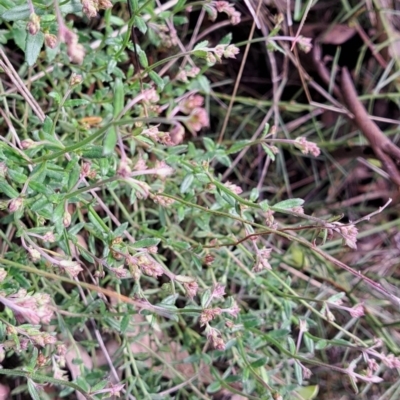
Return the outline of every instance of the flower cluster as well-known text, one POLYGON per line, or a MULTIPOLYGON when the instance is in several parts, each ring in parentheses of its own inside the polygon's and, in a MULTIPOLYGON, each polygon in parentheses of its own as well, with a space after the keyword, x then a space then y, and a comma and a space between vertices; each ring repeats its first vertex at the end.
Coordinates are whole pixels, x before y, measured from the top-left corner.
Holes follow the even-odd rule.
POLYGON ((211 20, 214 21, 217 17, 218 13, 225 13, 229 18, 233 26, 234 25, 239 24, 241 20, 241 13, 236 10, 233 4, 226 1, 214 1, 204 7, 208 13, 211 20))
POLYGON ((81 0, 83 13, 89 18, 91 18, 96 17, 99 10, 112 8, 113 6, 110 0, 81 0))
POLYGON ((318 146, 315 143, 307 141, 304 137, 298 137, 295 141, 294 143, 297 148, 300 149, 303 154, 309 154, 309 153, 315 157, 318 157, 320 154, 320 150, 318 146))
POLYGON ((184 69, 181 69, 177 75, 176 74, 176 79, 181 81, 184 82, 188 82, 188 78, 194 78, 200 73, 200 69, 198 67, 194 66, 189 66, 184 69))
POLYGON ((334 225, 333 230, 340 234, 341 235, 343 239, 345 244, 349 247, 353 249, 357 249, 357 244, 356 246, 358 230, 355 225, 351 224, 344 225, 338 222, 335 222, 334 225))
POLYGON ((33 295, 27 293, 26 289, 20 289, 18 292, 7 296, 6 294, 2 293, 0 295, 0 302, 2 303, 12 311, 17 321, 21 323, 26 321, 34 325, 38 325, 41 322, 45 324, 49 324, 54 312, 51 306, 50 307, 51 301, 49 294, 37 293, 33 295))

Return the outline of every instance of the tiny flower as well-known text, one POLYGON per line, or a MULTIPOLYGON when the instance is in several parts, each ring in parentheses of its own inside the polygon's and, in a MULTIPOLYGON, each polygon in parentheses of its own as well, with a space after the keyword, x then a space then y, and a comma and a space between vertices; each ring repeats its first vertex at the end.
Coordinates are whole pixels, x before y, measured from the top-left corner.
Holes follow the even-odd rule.
POLYGON ((81 167, 81 172, 80 172, 82 177, 87 177, 89 175, 91 167, 91 163, 87 162, 84 162, 81 167))
POLYGON ((71 77, 69 82, 70 86, 75 86, 81 83, 82 83, 83 79, 82 75, 76 74, 77 73, 72 73, 71 77))
POLYGON ((206 254, 206 256, 204 258, 204 264, 208 266, 212 265, 213 261, 214 263, 215 256, 214 256, 211 254, 206 254))
POLYGON ((179 106, 180 110, 185 114, 189 114, 195 109, 203 106, 204 102, 204 97, 200 95, 192 95, 180 101, 179 106))
POLYGON ((36 262, 40 260, 41 259, 41 255, 39 251, 31 247, 28 247, 27 249, 29 253, 30 257, 33 262, 36 262))
POLYGON ((312 42, 311 44, 312 39, 306 37, 300 36, 297 41, 298 44, 300 49, 301 50, 305 53, 309 53, 311 51, 312 47, 312 42))
POLYGON ((303 366, 302 365, 302 369, 303 379, 308 380, 312 375, 312 374, 311 370, 303 366))
POLYGON ((358 231, 355 225, 352 224, 348 225, 340 225, 336 223, 337 228, 334 230, 338 231, 343 238, 347 246, 353 249, 354 249, 358 248, 356 244, 358 231))
POLYGON ((211 343, 215 349, 220 350, 225 350, 225 344, 222 338, 221 339, 221 335, 216 329, 209 327, 208 330, 207 334, 207 338, 211 343))
POLYGON ((109 0, 98 0, 98 7, 99 9, 103 9, 105 10, 113 7, 113 5, 111 1, 109 0))
POLYGON ((223 54, 225 58, 236 58, 236 55, 240 52, 238 47, 237 49, 237 47, 233 45, 228 45, 230 46, 227 46, 223 54))
POLYGON ((15 198, 10 201, 8 205, 8 209, 10 212, 14 212, 19 210, 22 208, 23 204, 23 199, 21 198, 15 198))
POLYGON ((160 99, 158 94, 156 90, 154 88, 150 88, 143 91, 142 93, 144 101, 151 103, 157 103, 159 100, 160 99))
POLYGON ((85 54, 85 50, 82 45, 78 43, 78 37, 75 33, 71 31, 66 28, 61 30, 60 38, 66 43, 67 47, 67 53, 71 61, 78 64, 82 64, 85 54))
POLYGON ((6 162, 0 162, 0 178, 5 178, 8 169, 5 163, 6 162))
POLYGON ((185 130, 183 126, 179 123, 176 123, 169 133, 170 138, 172 143, 175 145, 182 143, 185 135, 185 130))
POLYGON ((183 283, 183 284, 186 294, 190 299, 192 299, 196 296, 198 289, 198 285, 196 281, 191 281, 193 282, 183 283))
POLYGON ((297 213, 300 214, 304 214, 304 210, 302 206, 297 206, 295 207, 294 207, 291 209, 292 211, 297 213))
POLYGON ((200 321, 200 326, 203 326, 207 324, 217 316, 221 314, 221 312, 222 312, 220 308, 216 308, 212 309, 204 309, 201 314, 200 316, 199 323, 200 321))
POLYGON ((36 144, 33 140, 29 139, 26 139, 21 142, 21 148, 25 150, 26 149, 32 148, 36 146, 36 144))
POLYGON ((243 192, 242 188, 235 184, 233 184, 229 181, 228 180, 225 184, 224 182, 224 186, 236 194, 241 194, 243 192))
POLYGON ((185 82, 185 83, 188 82, 187 76, 187 72, 188 71, 181 69, 176 76, 176 79, 180 81, 185 82))
POLYGON ((57 36, 54 35, 49 33, 45 33, 44 37, 45 45, 50 48, 53 49, 57 47, 58 41, 57 36))
POLYGON ((137 258, 137 264, 145 275, 156 277, 160 276, 164 274, 164 271, 161 266, 152 259, 146 255, 142 255, 137 258))
POLYGON ((71 222, 71 217, 72 219, 71 214, 67 211, 65 211, 63 217, 63 226, 66 228, 70 226, 71 222))
POLYGON ((155 194, 157 195, 152 195, 151 197, 155 203, 160 205, 164 207, 168 207, 169 206, 175 202, 175 200, 168 197, 166 197, 161 194, 155 194))
POLYGON ((50 231, 46 233, 43 236, 43 241, 46 242, 50 243, 54 243, 55 241, 56 240, 53 232, 50 231))
POLYGON ((165 178, 165 177, 169 176, 174 173, 174 169, 169 166, 163 161, 157 161, 155 166, 154 169, 156 170, 156 174, 161 178, 165 178))
POLYGON ((400 362, 399 358, 396 358, 393 354, 389 354, 389 355, 382 357, 382 362, 388 367, 392 369, 395 368, 400 368, 400 362))
POLYGON ((82 10, 85 15, 89 18, 92 18, 97 16, 97 8, 95 2, 92 0, 81 0, 82 6, 82 10))
POLYGON ((269 228, 270 227, 274 224, 274 211, 270 209, 271 210, 265 211, 264 215, 266 224, 269 228))
POLYGON ((307 332, 308 330, 308 325, 306 321, 307 320, 300 319, 299 322, 299 327, 301 332, 307 332))
POLYGON ((364 314, 364 308, 362 304, 358 304, 353 307, 354 308, 349 309, 350 314, 353 318, 357 318, 363 316, 364 314))
POLYGON ((207 112, 204 108, 197 108, 192 111, 192 112, 186 121, 186 124, 189 130, 193 132, 199 132, 202 128, 210 126, 209 125, 209 120, 207 112))
POLYGON ((225 286, 218 283, 216 283, 213 288, 212 294, 211 294, 213 298, 218 299, 223 298, 223 297, 225 294, 225 286))
POLYGON ((30 16, 29 21, 27 24, 27 29, 30 35, 35 35, 39 32, 40 28, 40 18, 37 14, 33 13, 30 16))
POLYGON ((132 172, 132 171, 128 164, 125 160, 122 160, 118 168, 117 174, 123 178, 126 178, 130 176, 132 172))
POLYGON ((240 23, 241 19, 241 13, 237 11, 234 11, 231 15, 230 20, 232 24, 232 25, 236 25, 240 23))
POLYGON ((214 49, 214 53, 218 58, 220 60, 224 54, 225 48, 227 46, 223 45, 217 45, 214 49))
POLYGON ((7 275, 7 271, 5 269, 1 268, 0 269, 0 282, 3 282, 5 279, 7 275))
POLYGON ((69 260, 63 260, 59 262, 60 267, 64 269, 67 272, 74 278, 83 270, 79 263, 69 260))
POLYGON ((230 308, 224 309, 222 311, 229 314, 235 318, 239 315, 240 311, 240 309, 236 301, 233 301, 233 305, 230 308))
POLYGON ((367 363, 368 365, 368 371, 367 375, 372 376, 374 372, 378 371, 379 370, 379 366, 376 360, 374 359, 369 358, 367 363))
POLYGON ((295 146, 300 149, 303 154, 307 154, 310 153, 315 157, 319 156, 320 152, 320 150, 316 144, 312 142, 307 141, 304 137, 298 137, 295 141, 295 146))
POLYGON ((133 168, 136 171, 143 171, 147 169, 146 161, 141 157, 140 156, 133 168))
POLYGON ((206 55, 206 60, 208 65, 213 65, 217 62, 217 58, 210 52, 209 51, 206 55))
POLYGON ((125 279, 129 277, 129 274, 127 270, 122 266, 115 268, 110 268, 110 270, 117 278, 121 279, 125 279))

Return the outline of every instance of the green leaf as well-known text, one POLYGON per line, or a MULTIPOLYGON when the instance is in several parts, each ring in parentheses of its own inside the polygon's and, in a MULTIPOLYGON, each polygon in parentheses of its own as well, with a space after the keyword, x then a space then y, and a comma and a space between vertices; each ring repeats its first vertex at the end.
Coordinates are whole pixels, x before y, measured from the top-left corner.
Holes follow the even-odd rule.
POLYGON ((160 239, 156 238, 146 238, 148 239, 143 239, 139 240, 129 246, 136 249, 141 248, 145 248, 153 246, 157 246, 160 242, 160 239))
POLYGON ((138 28, 141 33, 145 34, 147 31, 147 26, 143 18, 139 16, 136 15, 134 19, 134 23, 137 28, 138 28))
POLYGON ((90 104, 90 103, 88 100, 84 99, 70 99, 66 101, 65 100, 64 107, 73 107, 85 105, 90 104))
POLYGON ((298 396, 294 397, 293 396, 293 400, 299 398, 305 400, 311 400, 315 399, 318 394, 319 390, 319 386, 317 385, 312 385, 308 386, 304 386, 299 388, 295 390, 298 396))
POLYGON ((131 317, 130 315, 126 314, 125 314, 122 319, 121 321, 120 328, 121 333, 124 334, 128 328, 131 317))
POLYGON ((215 151, 216 147, 216 146, 213 140, 207 137, 204 137, 203 139, 204 145, 207 151, 211 152, 215 151))
POLYGON ((16 198, 19 196, 19 193, 10 185, 4 180, 0 180, 0 193, 4 194, 11 199, 16 198))
POLYGON ((1 16, 2 19, 6 21, 12 21, 23 20, 28 19, 31 13, 30 8, 28 3, 22 5, 16 6, 4 12, 1 16))
POLYGON ((326 340, 319 340, 315 345, 315 349, 317 350, 321 350, 327 347, 328 345, 328 341, 326 340))
POLYGON ((15 23, 13 28, 12 31, 13 38, 16 44, 21 50, 25 51, 26 45, 27 33, 26 26, 19 26, 22 24, 19 22, 15 23))
POLYGON ((39 55, 44 42, 44 34, 40 31, 35 35, 28 34, 26 43, 26 47, 25 54, 26 60, 29 66, 33 66, 36 62, 39 55))
POLYGON ((27 384, 29 393, 31 396, 33 400, 41 400, 41 396, 36 387, 38 386, 30 379, 28 379, 27 384))
POLYGON ((266 153, 268 157, 270 157, 272 161, 275 161, 275 155, 271 149, 270 146, 266 145, 267 144, 262 143, 262 147, 265 152, 266 153))
POLYGON ((9 169, 8 171, 8 175, 11 181, 17 183, 24 184, 27 180, 27 176, 24 174, 20 172, 15 170, 9 169))
POLYGON ((215 393, 221 390, 222 387, 221 384, 217 381, 212 383, 206 389, 208 393, 215 393))
POLYGON ((103 158, 103 147, 101 146, 92 146, 82 151, 82 157, 92 159, 103 158))
POLYGON ((198 50, 202 49, 207 48, 209 43, 208 40, 206 40, 201 42, 200 42, 195 46, 193 50, 198 50))
POLYGON ((194 179, 194 175, 193 174, 189 174, 187 175, 186 175, 182 182, 180 187, 180 191, 182 194, 186 193, 192 184, 194 179))
POLYGON ((157 86, 160 90, 163 90, 165 85, 164 80, 154 71, 150 71, 149 74, 149 76, 157 86))
POLYGON ((303 204, 304 204, 304 200, 299 198, 294 198, 296 199, 290 199, 282 201, 277 203, 274 206, 270 207, 274 210, 279 210, 277 209, 285 210, 289 210, 295 207, 300 206, 303 204))
POLYGON ((243 140, 235 142, 227 151, 226 154, 234 154, 238 152, 244 148, 248 147, 251 143, 251 141, 249 140, 243 140))
POLYGON ((148 60, 145 52, 143 51, 139 51, 138 54, 139 61, 142 66, 142 67, 147 68, 149 64, 148 65, 148 60))
POLYGON ((103 154, 104 156, 109 155, 114 153, 114 150, 117 143, 117 137, 118 139, 117 131, 115 127, 111 127, 106 134, 103 143, 103 154))
POLYGON ((295 361, 294 364, 294 370, 297 382, 300 386, 301 386, 303 382, 303 378, 302 369, 298 362, 295 361))
POLYGON ((53 192, 48 185, 35 181, 30 181, 28 185, 31 189, 39 193, 47 195, 51 195, 53 192))

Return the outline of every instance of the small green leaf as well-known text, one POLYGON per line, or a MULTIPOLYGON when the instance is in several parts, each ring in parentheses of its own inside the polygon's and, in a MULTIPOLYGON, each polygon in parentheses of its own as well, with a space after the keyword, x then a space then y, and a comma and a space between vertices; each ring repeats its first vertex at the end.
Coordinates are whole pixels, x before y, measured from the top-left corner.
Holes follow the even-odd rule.
POLYGON ((104 156, 108 155, 113 154, 117 141, 118 136, 117 135, 117 131, 115 127, 111 127, 106 134, 103 143, 103 154, 104 156))
POLYGON ((143 18, 139 16, 135 16, 134 21, 136 27, 138 28, 141 33, 145 34, 147 31, 147 26, 143 18))
POLYGON ((199 42, 194 48, 194 50, 198 50, 202 49, 207 48, 209 43, 208 40, 204 40, 206 41, 199 42))
POLYGON ((221 390, 222 387, 220 383, 218 382, 213 382, 206 389, 208 393, 215 393, 221 390))
POLYGON ((82 151, 82 157, 92 159, 103 158, 103 147, 101 146, 93 146, 82 151))
POLYGON ((315 349, 317 350, 321 350, 327 347, 328 345, 328 341, 326 340, 319 340, 315 345, 315 349))
POLYGON ((262 147, 265 152, 266 153, 268 157, 270 157, 272 161, 275 161, 275 155, 272 151, 270 147, 271 146, 265 145, 267 144, 262 143, 262 147))
POLYGON ((187 175, 186 175, 182 182, 180 187, 180 191, 182 194, 186 193, 192 184, 194 179, 194 175, 193 174, 189 174, 187 175))
POLYGON ((41 396, 38 390, 37 389, 37 385, 32 381, 34 380, 28 379, 28 389, 29 393, 31 396, 33 400, 41 400, 41 396))
POLYGON ((234 154, 247 147, 251 144, 251 141, 249 140, 242 140, 236 142, 230 147, 226 153, 227 154, 234 154))
POLYGON ((149 76, 157 86, 160 90, 163 90, 165 85, 164 80, 154 71, 150 71, 149 74, 149 76))
POLYGON ((25 52, 26 60, 29 66, 33 66, 36 62, 44 42, 44 34, 40 31, 35 35, 28 34, 26 44, 26 48, 25 52))
POLYGON ((30 181, 28 185, 30 188, 38 193, 39 193, 47 195, 51 195, 53 192, 48 185, 46 185, 37 181, 30 181))
POLYGON ((23 20, 29 18, 31 11, 28 3, 22 5, 16 6, 4 12, 1 16, 2 19, 6 21, 12 21, 23 20))
POLYGON ((0 193, 4 194, 11 199, 16 198, 19 196, 19 193, 10 185, 4 180, 0 180, 0 193))
POLYGON ((120 328, 121 333, 124 334, 128 328, 131 317, 130 315, 126 314, 125 314, 122 319, 121 321, 120 328))
POLYGON ((203 139, 204 145, 207 151, 211 152, 215 151, 216 147, 216 146, 213 140, 207 137, 204 137, 203 139))
POLYGON ((272 207, 270 207, 274 210, 289 210, 295 207, 302 206, 300 205, 304 204, 304 200, 302 199, 297 198, 293 199, 290 199, 282 201, 277 203, 272 207))
POLYGON ((79 106, 86 105, 90 103, 88 100, 84 99, 70 99, 66 101, 65 100, 64 107, 74 107, 79 106))

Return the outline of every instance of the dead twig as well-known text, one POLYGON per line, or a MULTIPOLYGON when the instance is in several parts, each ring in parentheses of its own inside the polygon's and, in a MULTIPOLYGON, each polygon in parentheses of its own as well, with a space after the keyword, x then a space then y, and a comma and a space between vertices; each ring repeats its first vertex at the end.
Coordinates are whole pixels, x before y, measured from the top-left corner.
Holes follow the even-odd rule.
POLYGON ((341 92, 343 100, 348 108, 354 116, 354 121, 360 130, 369 142, 376 156, 382 163, 383 167, 389 175, 390 179, 397 185, 400 186, 400 173, 395 162, 400 160, 400 149, 390 141, 374 122, 370 118, 368 112, 358 98, 358 96, 348 69, 343 66, 341 77, 341 92))

